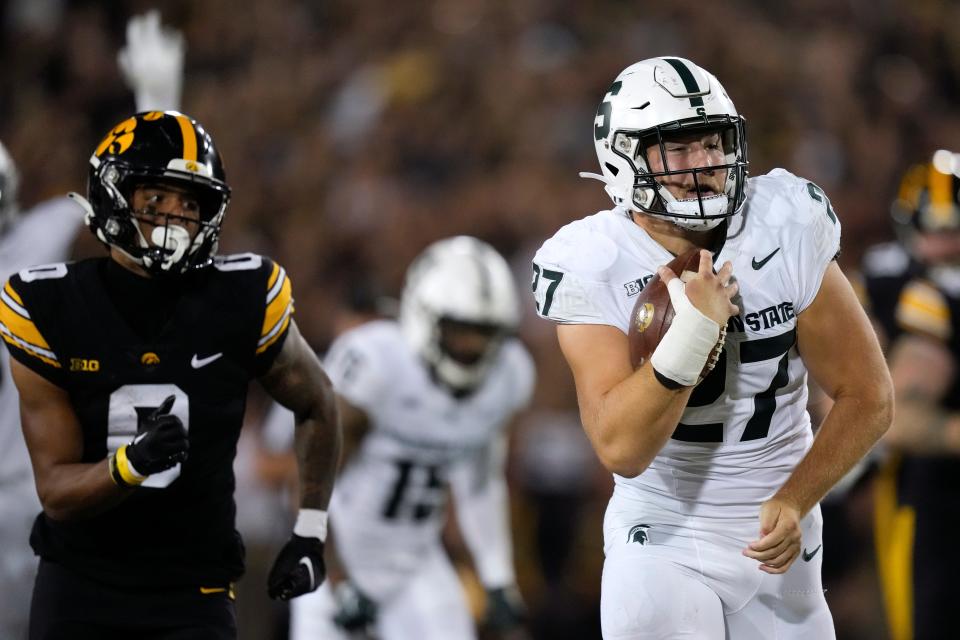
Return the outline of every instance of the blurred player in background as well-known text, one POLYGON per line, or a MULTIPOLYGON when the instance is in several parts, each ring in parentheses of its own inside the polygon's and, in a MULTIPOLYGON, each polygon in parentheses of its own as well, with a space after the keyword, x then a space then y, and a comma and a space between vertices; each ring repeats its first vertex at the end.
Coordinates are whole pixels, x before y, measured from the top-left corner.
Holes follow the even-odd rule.
POLYGON ((833 623, 821 586, 822 539, 819 500, 863 456, 890 425, 892 392, 883 357, 867 318, 834 259, 840 249, 840 224, 826 196, 816 185, 781 169, 748 180, 745 123, 716 77, 686 59, 666 57, 641 61, 625 69, 610 87, 595 117, 594 136, 604 184, 616 207, 564 226, 535 255, 533 288, 539 314, 558 323, 558 340, 575 380, 583 425, 601 461, 616 477, 604 524, 606 559, 602 576, 601 624, 604 638, 799 639, 835 637, 833 623), (647 364, 632 370, 627 337, 635 297, 655 273, 665 280, 676 316, 647 364), (834 402, 815 439, 806 409, 808 370, 834 402), (701 247, 699 271, 684 282, 662 265, 692 247, 701 247), (716 356, 712 372, 704 366, 716 356))
MULTIPOLYGON (((37 560, 28 543, 30 526, 40 509, 30 465, 30 460, 20 427, 18 396, 9 372, 8 360, 4 356, 0 365, 0 515, 0 629, 0 638, 26 638, 30 596, 29 585, 35 576, 37 560)), ((9 154, 0 142, 0 270, 5 278, 32 264, 61 261, 68 256, 78 229, 83 225, 83 211, 65 197, 44 202, 27 211, 19 212, 17 200, 17 171, 9 154)))
MULTIPOLYGON (((0 515, 0 627, 0 638, 26 638, 31 590, 25 586, 32 583, 36 572, 37 558, 28 543, 30 527, 41 507, 36 494, 29 458, 20 428, 19 409, 16 388, 10 379, 5 357, 0 367, 0 515)), ((65 196, 44 202, 29 210, 21 211, 17 199, 19 178, 15 163, 0 142, 0 275, 3 279, 31 265, 64 261, 68 258, 77 232, 83 225, 83 210, 65 196)), ((138 111, 178 107, 182 73, 183 43, 178 33, 160 28, 158 13, 131 18, 127 28, 127 43, 118 56, 119 65, 128 84, 134 92, 138 111)))
POLYGON ((179 112, 149 111, 129 118, 112 127, 90 157, 87 197, 71 194, 84 210, 86 224, 108 250, 108 257, 25 268, 8 280, 0 297, 0 331, 11 355, 11 373, 19 392, 23 429, 43 510, 35 519, 30 544, 41 558, 31 604, 30 639, 94 639, 131 635, 167 640, 237 638, 232 584, 243 572, 243 545, 235 529, 233 462, 250 380, 256 377, 270 395, 295 412, 297 427, 296 444, 301 490, 300 509, 293 533, 277 558, 267 584, 271 596, 285 600, 315 589, 324 580, 323 544, 326 537, 326 511, 339 453, 339 426, 331 384, 292 320, 292 286, 283 268, 256 254, 215 255, 230 194, 221 158, 212 137, 198 122, 179 112))
POLYGON ((519 634, 523 611, 515 584, 505 476, 506 427, 531 398, 535 373, 530 355, 513 336, 520 312, 513 278, 505 261, 492 247, 474 238, 461 236, 431 244, 408 268, 399 320, 374 320, 347 331, 334 342, 325 361, 339 397, 346 441, 358 444, 347 458, 330 507, 335 550, 346 578, 292 603, 292 639, 351 638, 367 632, 380 639, 459 640, 477 637, 461 584, 441 543, 441 530, 446 520, 448 491, 453 494, 458 525, 487 593, 486 622, 498 632, 519 634))
POLYGON ((911 167, 904 175, 893 210, 902 242, 874 246, 865 256, 863 273, 869 309, 889 342, 888 358, 896 394, 897 410, 893 424, 884 439, 888 452, 876 484, 875 533, 879 571, 891 637, 895 640, 946 638, 952 636, 957 624, 951 587, 960 570, 960 562, 952 550, 960 519, 960 381, 960 154, 943 150, 935 152, 930 161, 911 167))

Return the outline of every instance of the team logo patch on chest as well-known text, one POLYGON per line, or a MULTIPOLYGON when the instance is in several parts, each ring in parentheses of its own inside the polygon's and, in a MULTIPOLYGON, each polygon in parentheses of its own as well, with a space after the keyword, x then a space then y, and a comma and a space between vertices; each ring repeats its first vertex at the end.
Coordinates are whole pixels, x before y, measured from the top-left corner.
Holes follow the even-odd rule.
POLYGON ((141 355, 140 360, 141 364, 147 367, 151 367, 159 365, 160 361, 159 357, 156 353, 152 352, 146 352, 141 355))

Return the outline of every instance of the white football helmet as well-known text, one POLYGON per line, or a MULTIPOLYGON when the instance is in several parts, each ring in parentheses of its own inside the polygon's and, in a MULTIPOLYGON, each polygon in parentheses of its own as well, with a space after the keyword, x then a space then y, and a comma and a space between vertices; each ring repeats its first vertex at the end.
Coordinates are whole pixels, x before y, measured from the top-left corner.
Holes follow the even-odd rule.
POLYGON ((19 216, 18 193, 19 175, 16 166, 4 145, 0 142, 0 233, 6 230, 15 220, 19 216))
POLYGON ((400 323, 404 336, 412 348, 428 365, 440 381, 455 391, 468 392, 480 385, 505 338, 515 331, 519 320, 519 305, 513 276, 504 258, 488 244, 470 236, 458 236, 433 243, 418 256, 407 270, 405 284, 400 303, 400 323), (445 321, 489 331, 491 337, 483 354, 475 362, 465 363, 454 357, 444 346, 442 326, 445 321))
POLYGON ((610 87, 597 111, 594 126, 595 147, 603 175, 584 173, 580 175, 601 180, 616 205, 634 208, 692 230, 707 230, 715 227, 724 219, 737 213, 743 205, 748 162, 745 123, 716 77, 688 60, 676 57, 660 57, 641 61, 624 69, 610 87), (705 132, 720 132, 725 156, 725 164, 702 168, 670 170, 664 150, 664 138, 674 134, 705 132), (695 183, 704 171, 721 171, 727 173, 723 193, 679 200, 657 181, 658 177, 676 174, 692 174, 695 183), (647 164, 646 151, 652 145, 659 146, 664 168, 663 172, 651 172, 647 164))

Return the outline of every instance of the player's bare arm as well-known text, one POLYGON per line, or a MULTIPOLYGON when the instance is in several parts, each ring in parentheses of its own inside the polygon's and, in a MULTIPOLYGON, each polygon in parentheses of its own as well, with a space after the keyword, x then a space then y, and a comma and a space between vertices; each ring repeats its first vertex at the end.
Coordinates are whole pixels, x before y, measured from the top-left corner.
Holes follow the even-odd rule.
POLYGON ((45 513, 54 520, 72 520, 95 514, 121 501, 128 492, 118 487, 111 478, 107 460, 91 463, 81 463, 83 451, 82 430, 67 393, 14 359, 9 358, 11 373, 19 392, 22 427, 33 465, 37 491, 45 513))
POLYGON ((884 437, 884 441, 899 450, 915 454, 951 453, 960 455, 960 414, 944 409, 940 404, 948 392, 956 371, 956 365, 948 348, 939 339, 913 334, 904 334, 899 337, 891 349, 889 364, 895 392, 897 408, 891 428, 884 437))
MULTIPOLYGON (((619 329, 604 325, 572 325, 558 325, 557 331, 561 349, 574 375, 582 422, 596 452, 607 469, 624 477, 633 477, 643 472, 667 441, 679 422, 693 388, 668 389, 657 380, 649 361, 634 372, 630 364, 627 338, 619 329)), ((717 274, 713 274, 712 259, 709 252, 703 251, 699 272, 686 286, 688 298, 703 313, 722 326, 738 309, 731 301, 737 290, 735 283, 731 283, 732 266, 728 261, 717 274)), ((667 282, 677 276, 668 269, 661 269, 661 276, 667 282)))
POLYGON ((298 459, 301 502, 303 508, 325 510, 329 501, 340 453, 341 437, 336 401, 332 386, 317 357, 301 335, 295 323, 291 319, 288 336, 270 369, 259 379, 267 392, 280 404, 293 411, 296 425, 295 450, 298 459))
POLYGON ((760 539, 749 544, 744 554, 762 562, 761 570, 774 574, 786 572, 801 551, 800 519, 814 507, 832 486, 860 460, 890 426, 893 413, 893 391, 889 373, 871 325, 847 280, 836 263, 832 261, 826 271, 819 292, 811 305, 798 315, 798 348, 805 364, 813 377, 834 403, 819 430, 812 446, 788 480, 773 497, 762 505, 760 516, 760 539))

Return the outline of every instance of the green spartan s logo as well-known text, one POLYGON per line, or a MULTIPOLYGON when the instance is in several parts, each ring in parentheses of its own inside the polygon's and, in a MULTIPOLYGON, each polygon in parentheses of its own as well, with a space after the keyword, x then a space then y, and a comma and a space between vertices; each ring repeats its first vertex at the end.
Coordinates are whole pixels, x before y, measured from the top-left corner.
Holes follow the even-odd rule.
POLYGON ((643 545, 648 541, 648 534, 647 532, 651 525, 643 524, 633 525, 628 534, 628 543, 633 542, 643 545))

